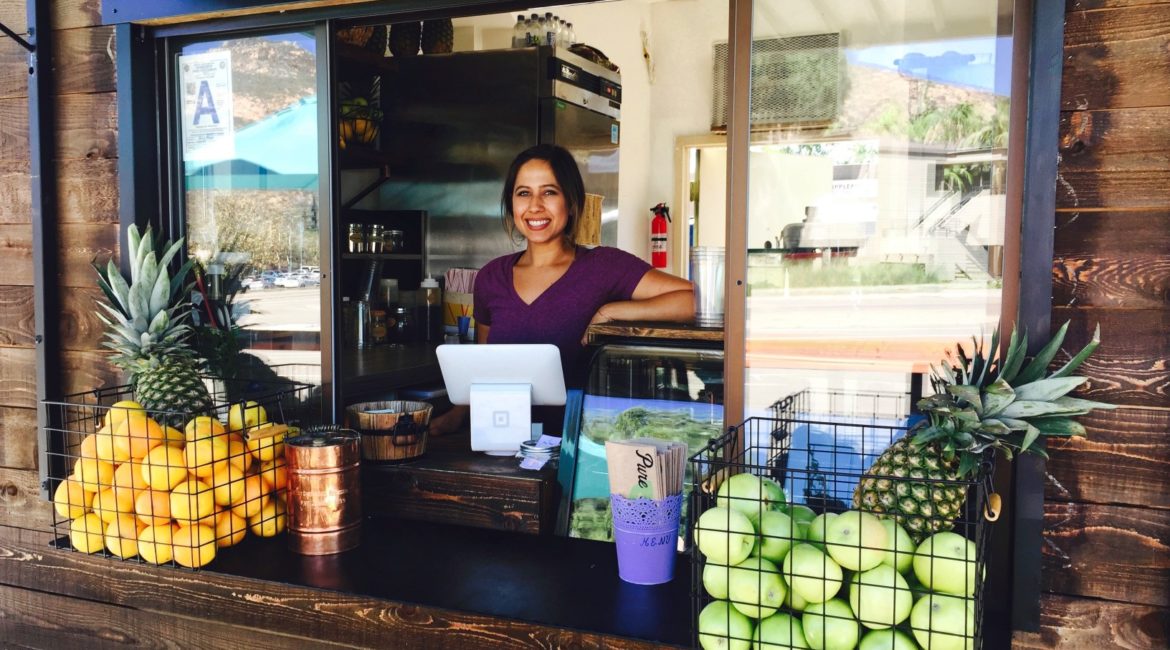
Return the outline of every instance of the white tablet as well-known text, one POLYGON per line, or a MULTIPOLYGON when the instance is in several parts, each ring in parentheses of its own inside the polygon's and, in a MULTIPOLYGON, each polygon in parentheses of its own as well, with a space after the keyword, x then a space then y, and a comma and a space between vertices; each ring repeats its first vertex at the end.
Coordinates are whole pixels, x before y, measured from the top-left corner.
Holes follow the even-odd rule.
POLYGON ((472 384, 529 384, 532 388, 532 405, 564 405, 566 400, 566 391, 558 348, 550 344, 444 344, 437 347, 437 356, 450 401, 454 404, 466 405, 470 403, 470 389, 472 384))

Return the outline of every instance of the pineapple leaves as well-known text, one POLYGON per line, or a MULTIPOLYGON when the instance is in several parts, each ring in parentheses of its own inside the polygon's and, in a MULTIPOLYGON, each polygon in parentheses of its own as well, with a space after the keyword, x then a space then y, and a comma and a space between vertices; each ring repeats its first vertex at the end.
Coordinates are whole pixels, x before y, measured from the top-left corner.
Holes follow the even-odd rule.
POLYGON ((1084 436, 1086 431, 1084 426, 1070 417, 1048 417, 1032 419, 1031 424, 1041 432, 1044 436, 1059 436, 1063 437, 1074 436, 1084 436))
POLYGON ((985 417, 999 415, 1006 407, 1014 402, 1017 398, 1016 392, 1006 380, 1002 378, 998 378, 989 386, 985 389, 983 397, 983 414, 985 417))
POLYGON ((1107 410, 1116 409, 1116 405, 1095 401, 1076 398, 1066 396, 1054 400, 1054 403, 1071 410, 1064 415, 1084 415, 1095 409, 1103 409, 1107 410))
POLYGON ((968 476, 973 473, 980 463, 980 458, 978 454, 974 453, 963 453, 960 458, 960 462, 958 470, 958 476, 963 477, 968 476))
POLYGON ((1095 329, 1092 340, 1076 355, 1067 363, 1051 375, 1051 377, 1064 377, 1068 376, 1078 368, 1096 349, 1100 343, 1100 327, 1098 323, 1095 329))
POLYGON ((1033 425, 1029 424, 1026 430, 1025 429, 1023 440, 1020 446, 1021 453, 1028 451, 1031 446, 1041 435, 1041 431, 1033 425))
POLYGON ((983 411, 983 405, 978 387, 970 385, 950 385, 945 389, 952 395, 959 399, 967 402, 974 408, 976 412, 981 414, 983 411))
POLYGON ((1065 377, 1059 378, 1043 379, 1015 387, 1016 399, 1021 400, 1044 401, 1051 401, 1064 396, 1088 380, 1083 377, 1065 377))
POLYGON ((1013 380, 1016 376, 1025 358, 1027 346, 1027 336, 1026 332, 1022 337, 1017 337, 1017 331, 1013 330, 1010 339, 1003 366, 1002 366, 999 378, 1014 386, 1013 380))
POLYGON ((1066 414, 1072 414, 1080 409, 1075 407, 1060 404, 1056 402, 1049 402, 1025 400, 1017 400, 1007 406, 999 413, 1002 417, 1024 419, 1049 415, 1066 414))
POLYGON ((128 248, 129 257, 132 261, 131 270, 131 283, 137 281, 137 270, 140 264, 139 255, 141 237, 136 225, 132 224, 127 228, 128 248))
POLYGON ((1025 385, 1043 378, 1049 366, 1063 342, 1070 322, 1066 320, 1046 346, 1036 355, 1022 372, 1015 379, 1016 385, 1025 385))

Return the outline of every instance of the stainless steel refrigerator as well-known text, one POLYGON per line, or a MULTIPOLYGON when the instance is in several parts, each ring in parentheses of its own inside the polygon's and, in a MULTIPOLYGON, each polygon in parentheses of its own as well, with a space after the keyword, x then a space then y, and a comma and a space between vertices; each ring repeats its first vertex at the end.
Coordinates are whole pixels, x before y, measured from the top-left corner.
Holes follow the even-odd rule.
POLYGON ((603 195, 601 240, 606 245, 616 245, 621 85, 618 73, 558 47, 525 48, 394 58, 382 79, 381 102, 385 115, 380 147, 390 155, 389 180, 380 187, 379 203, 383 209, 425 210, 429 214, 427 260, 429 275, 440 275, 449 267, 479 267, 491 259, 520 248, 506 236, 501 223, 501 193, 508 165, 517 153, 537 143, 555 143, 570 150, 579 164, 587 192, 603 195))

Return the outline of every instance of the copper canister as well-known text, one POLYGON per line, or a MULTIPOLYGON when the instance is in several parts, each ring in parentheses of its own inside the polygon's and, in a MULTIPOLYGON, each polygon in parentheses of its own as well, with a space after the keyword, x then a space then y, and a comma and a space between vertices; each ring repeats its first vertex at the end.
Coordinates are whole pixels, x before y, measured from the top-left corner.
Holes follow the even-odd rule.
POLYGON ((312 432, 286 439, 286 460, 288 468, 288 526, 290 551, 309 555, 322 555, 342 552, 356 547, 360 541, 361 509, 360 486, 360 439, 358 433, 351 430, 333 428, 328 430, 312 432))

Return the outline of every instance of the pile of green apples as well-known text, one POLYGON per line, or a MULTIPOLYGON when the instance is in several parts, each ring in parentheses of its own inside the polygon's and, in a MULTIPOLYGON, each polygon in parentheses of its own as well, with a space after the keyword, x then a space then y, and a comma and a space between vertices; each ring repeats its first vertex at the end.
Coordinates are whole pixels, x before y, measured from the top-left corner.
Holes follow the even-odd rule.
POLYGON ((974 647, 976 567, 976 543, 954 532, 940 532, 916 545, 905 529, 894 521, 856 510, 818 514, 804 505, 789 504, 780 485, 769 478, 743 473, 731 476, 718 487, 716 505, 704 511, 695 523, 694 541, 703 559, 702 584, 712 600, 700 612, 698 622, 699 642, 704 650, 775 650, 797 648, 820 650, 968 650, 974 647))

